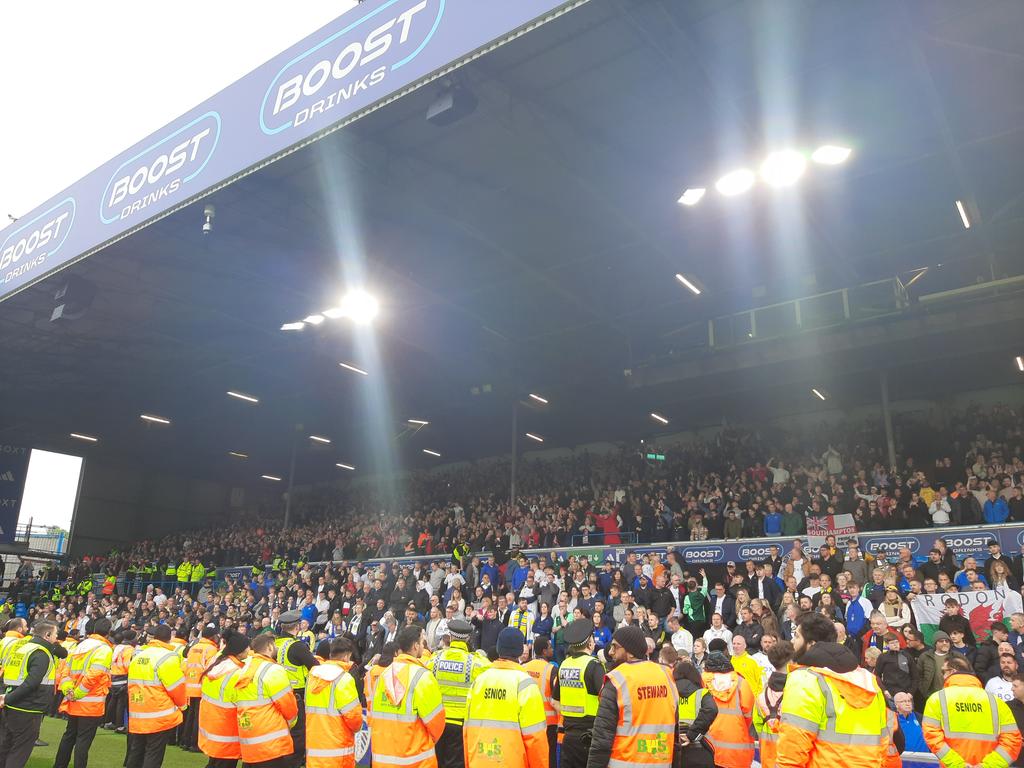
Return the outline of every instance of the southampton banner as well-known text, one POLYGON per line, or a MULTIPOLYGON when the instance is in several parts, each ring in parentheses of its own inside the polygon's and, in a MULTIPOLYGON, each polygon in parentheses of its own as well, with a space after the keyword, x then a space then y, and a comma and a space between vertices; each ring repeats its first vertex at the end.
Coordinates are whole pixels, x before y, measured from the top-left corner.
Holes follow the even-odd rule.
POLYGON ((1009 618, 1013 613, 1022 611, 1022 595, 1005 587, 992 590, 973 591, 954 594, 928 595, 920 595, 910 602, 916 621, 924 636, 926 643, 932 644, 932 635, 936 632, 945 607, 943 602, 951 596, 960 602, 962 614, 967 617, 973 632, 979 641, 989 636, 989 627, 993 621, 1001 621, 1008 624, 1009 618))
POLYGON ((834 536, 838 545, 842 546, 849 539, 856 538, 857 532, 853 516, 848 514, 807 517, 808 545, 812 553, 816 552, 821 546, 825 545, 828 536, 834 536))

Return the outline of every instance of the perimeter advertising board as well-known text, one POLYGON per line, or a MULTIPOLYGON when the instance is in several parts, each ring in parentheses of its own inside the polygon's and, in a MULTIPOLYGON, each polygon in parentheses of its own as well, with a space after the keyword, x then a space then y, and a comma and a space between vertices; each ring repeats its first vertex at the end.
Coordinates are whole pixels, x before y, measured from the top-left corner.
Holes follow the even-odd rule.
POLYGON ((356 118, 474 57, 492 46, 583 3, 587 0, 367 0, 105 165, 0 232, 0 300, 203 195, 207 191, 356 118))

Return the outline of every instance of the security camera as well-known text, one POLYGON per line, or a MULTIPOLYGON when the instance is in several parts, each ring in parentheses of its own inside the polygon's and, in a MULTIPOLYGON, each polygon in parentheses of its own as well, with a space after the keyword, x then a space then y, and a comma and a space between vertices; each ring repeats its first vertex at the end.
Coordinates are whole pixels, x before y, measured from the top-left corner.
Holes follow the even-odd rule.
POLYGON ((208 235, 213 230, 213 220, 215 216, 215 206, 211 204, 204 207, 204 215, 202 231, 204 235, 208 235))

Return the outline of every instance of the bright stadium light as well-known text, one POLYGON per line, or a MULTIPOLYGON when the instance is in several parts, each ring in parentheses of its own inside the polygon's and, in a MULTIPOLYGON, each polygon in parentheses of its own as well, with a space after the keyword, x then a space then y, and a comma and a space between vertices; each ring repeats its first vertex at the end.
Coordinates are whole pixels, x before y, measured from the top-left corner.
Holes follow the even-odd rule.
POLYGON ((707 188, 701 187, 695 188, 687 188, 677 202, 686 206, 692 206, 698 203, 704 196, 707 188))
POLYGON ((98 442, 98 438, 93 436, 87 435, 85 434, 72 432, 69 437, 82 441, 94 443, 98 442))
POLYGON ((826 396, 816 388, 812 388, 812 393, 822 401, 826 401, 826 396))
POLYGON ((429 425, 429 421, 418 419, 408 419, 407 422, 412 425, 421 427, 429 425))
POLYGON ((537 402, 545 405, 549 403, 548 399, 547 399, 542 396, 538 394, 530 393, 529 398, 537 402))
POLYGON ((303 322, 316 326, 319 325, 325 321, 325 317, 320 314, 313 314, 306 317, 303 322))
POLYGON ((155 423, 165 425, 170 425, 171 421, 163 417, 158 416, 149 414, 141 414, 140 417, 143 420, 151 423, 155 423))
POLYGON ((660 423, 665 425, 669 424, 669 420, 662 415, 655 412, 651 412, 650 415, 651 418, 660 423))
POLYGON ((836 145, 824 145, 817 148, 811 155, 811 160, 817 164, 828 165, 837 165, 842 163, 847 160, 850 155, 852 150, 850 148, 836 145))
POLYGON ((971 225, 971 221, 965 206, 961 200, 956 200, 955 204, 961 218, 961 220, 965 229, 970 229, 971 225))
POLYGON ((336 467, 346 470, 350 471, 354 471, 355 467, 351 465, 343 463, 336 463, 336 467))
POLYGON ((292 322, 283 324, 280 328, 280 330, 285 331, 300 331, 304 329, 305 323, 301 321, 296 322, 292 322))
POLYGON ((370 324, 379 312, 379 303, 374 297, 365 291, 359 289, 348 292, 343 298, 340 307, 344 315, 357 324, 370 324))
POLYGON ((309 435, 309 439, 312 441, 323 444, 330 444, 331 440, 328 438, 316 435, 309 435))
POLYGON ((325 317, 331 319, 337 319, 345 316, 345 311, 339 307, 336 307, 325 310, 320 313, 325 317))
POLYGON ((689 290, 696 295, 700 295, 701 291, 695 284, 680 273, 676 273, 675 278, 689 290))
POLYGON ((720 194, 727 196, 735 196, 747 191, 753 186, 755 179, 754 173, 744 167, 733 171, 719 178, 715 185, 720 194))
POLYGON ((435 457, 439 458, 442 456, 439 452, 429 449, 423 449, 423 453, 435 457))
POLYGON ((283 479, 278 476, 266 474, 261 475, 262 478, 270 481, 279 482, 283 479))
POLYGON ((256 397, 242 392, 228 390, 226 394, 231 397, 251 403, 258 404, 260 400, 256 397))
POLYGON ((368 376, 368 372, 362 369, 350 364, 344 362, 340 362, 339 366, 345 369, 350 371, 364 376, 368 376))
POLYGON ((794 184, 805 173, 807 162, 803 154, 794 150, 781 150, 770 154, 761 165, 760 172, 762 179, 772 187, 785 187, 794 184))
POLYGON ((544 438, 536 434, 527 432, 525 435, 528 438, 536 442, 540 443, 544 443, 544 438))
POLYGON ((236 451, 229 451, 228 454, 233 457, 241 459, 249 459, 248 455, 244 453, 236 451))

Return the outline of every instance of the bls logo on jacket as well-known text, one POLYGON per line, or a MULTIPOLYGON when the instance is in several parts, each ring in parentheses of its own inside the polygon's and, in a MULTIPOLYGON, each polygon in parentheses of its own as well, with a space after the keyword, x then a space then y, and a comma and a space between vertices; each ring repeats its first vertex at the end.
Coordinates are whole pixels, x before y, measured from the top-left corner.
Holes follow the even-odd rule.
POLYGON ((654 755, 667 754, 668 750, 668 738, 667 734, 661 734, 656 736, 647 738, 640 738, 637 743, 637 752, 641 753, 654 755))
POLYGON ((241 712, 238 717, 238 725, 239 729, 247 730, 252 728, 252 723, 251 718, 249 712, 241 712))
POLYGON ((502 755, 502 747, 498 740, 494 739, 490 744, 480 743, 478 745, 478 754, 488 758, 495 758, 500 759, 502 755))

